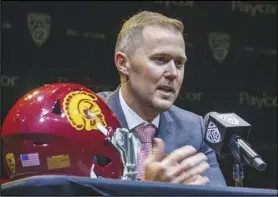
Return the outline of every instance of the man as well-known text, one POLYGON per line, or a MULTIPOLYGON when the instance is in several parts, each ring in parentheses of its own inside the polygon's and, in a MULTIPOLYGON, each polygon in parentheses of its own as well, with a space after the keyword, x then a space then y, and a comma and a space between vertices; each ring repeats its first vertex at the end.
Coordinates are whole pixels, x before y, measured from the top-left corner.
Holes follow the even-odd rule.
POLYGON ((115 52, 114 61, 120 75, 121 85, 113 93, 104 92, 98 94, 105 99, 119 120, 122 127, 138 131, 135 135, 142 136, 150 135, 149 139, 142 143, 139 160, 138 178, 144 181, 159 181, 183 184, 212 185, 225 186, 226 184, 216 158, 215 152, 211 149, 203 142, 204 134, 204 127, 202 117, 173 105, 179 93, 183 81, 184 71, 184 66, 187 60, 183 35, 184 26, 182 22, 178 20, 169 18, 161 14, 147 11, 143 11, 135 15, 125 22, 118 36, 115 52), (151 124, 156 131, 149 125, 148 129, 142 126, 144 122, 151 124))

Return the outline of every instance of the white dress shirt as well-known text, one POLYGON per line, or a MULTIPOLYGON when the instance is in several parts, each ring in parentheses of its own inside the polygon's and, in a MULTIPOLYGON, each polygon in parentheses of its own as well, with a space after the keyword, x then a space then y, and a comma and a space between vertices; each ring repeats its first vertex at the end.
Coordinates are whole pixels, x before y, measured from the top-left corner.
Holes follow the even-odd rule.
MULTIPOLYGON (((121 92, 121 88, 120 87, 119 94, 119 98, 121 106, 127 122, 128 128, 130 130, 142 123, 147 121, 144 120, 135 112, 128 106, 123 97, 121 92)), ((154 118, 154 119, 151 123, 155 125, 158 129, 160 115, 159 115, 154 118)))

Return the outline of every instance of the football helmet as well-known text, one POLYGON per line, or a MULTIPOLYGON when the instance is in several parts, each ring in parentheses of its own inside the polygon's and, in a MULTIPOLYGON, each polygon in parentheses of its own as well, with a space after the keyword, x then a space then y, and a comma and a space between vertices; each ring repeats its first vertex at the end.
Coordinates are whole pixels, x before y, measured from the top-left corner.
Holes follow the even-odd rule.
POLYGON ((58 83, 43 86, 33 90, 21 97, 11 109, 8 113, 3 123, 1 138, 2 142, 2 159, 8 180, 13 180, 38 175, 64 175, 90 177, 98 177, 119 179, 123 172, 123 165, 119 153, 108 139, 117 128, 121 128, 118 120, 106 103, 100 97, 90 90, 82 85, 71 83, 58 83), (104 128, 109 132, 105 133, 100 127, 104 128))

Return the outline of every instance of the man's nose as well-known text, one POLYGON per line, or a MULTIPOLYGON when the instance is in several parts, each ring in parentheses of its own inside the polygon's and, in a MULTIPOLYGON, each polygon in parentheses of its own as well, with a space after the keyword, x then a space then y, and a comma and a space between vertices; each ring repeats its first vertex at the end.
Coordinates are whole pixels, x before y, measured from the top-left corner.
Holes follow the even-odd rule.
POLYGON ((168 63, 167 70, 165 77, 168 79, 172 80, 176 78, 178 76, 176 64, 175 64, 174 60, 172 60, 168 63))

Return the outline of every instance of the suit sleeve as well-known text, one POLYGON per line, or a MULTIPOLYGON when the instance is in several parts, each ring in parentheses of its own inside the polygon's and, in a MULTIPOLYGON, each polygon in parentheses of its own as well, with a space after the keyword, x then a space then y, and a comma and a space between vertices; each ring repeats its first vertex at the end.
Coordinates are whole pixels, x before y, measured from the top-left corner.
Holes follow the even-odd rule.
POLYGON ((200 117, 200 123, 203 137, 202 140, 202 145, 200 151, 204 153, 208 158, 208 163, 210 167, 207 172, 202 175, 208 177, 210 181, 209 185, 216 186, 227 186, 227 185, 222 172, 218 163, 215 151, 208 146, 208 145, 204 143, 205 130, 204 125, 204 121, 202 117, 200 117))
POLYGON ((112 92, 106 91, 102 91, 104 92, 98 92, 97 95, 105 102, 107 102, 108 98, 111 93, 112 92))

